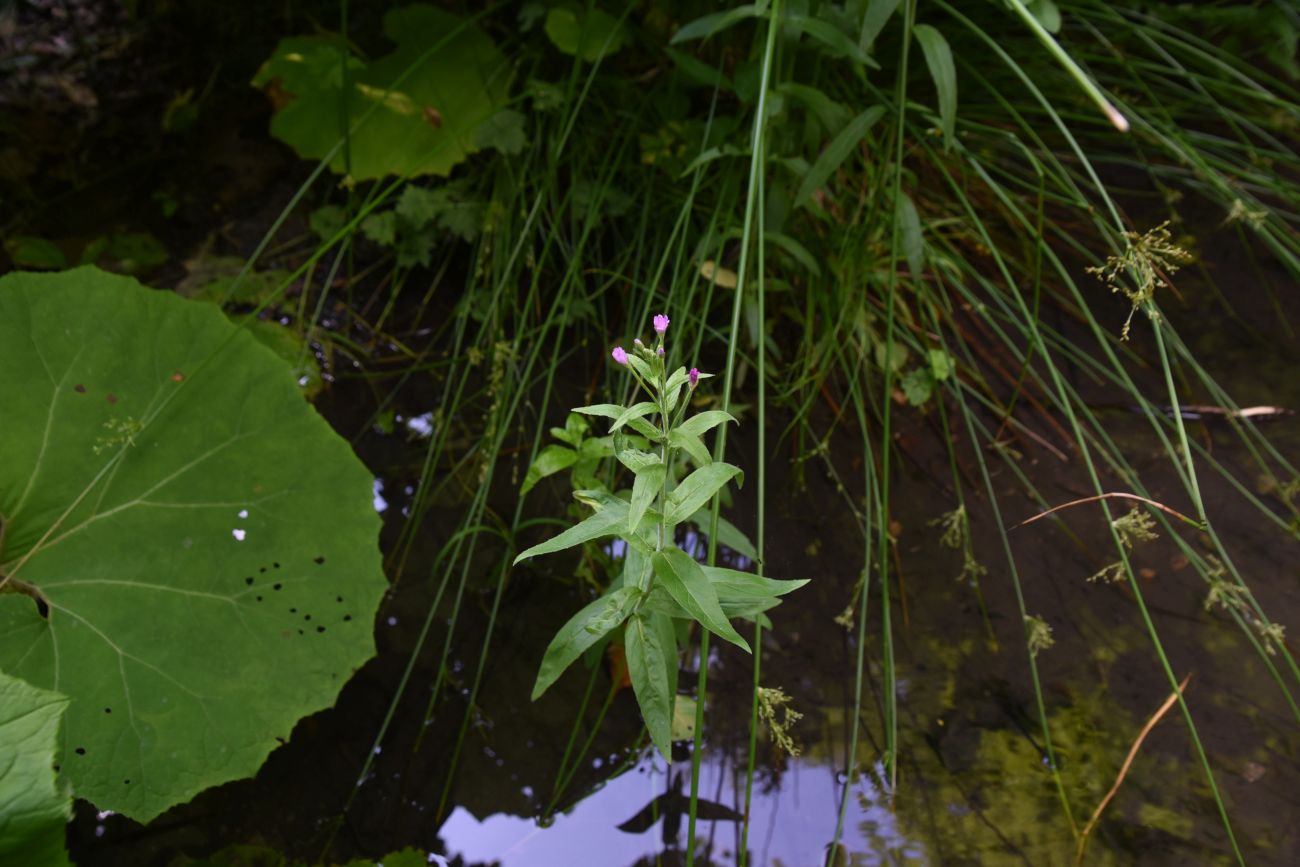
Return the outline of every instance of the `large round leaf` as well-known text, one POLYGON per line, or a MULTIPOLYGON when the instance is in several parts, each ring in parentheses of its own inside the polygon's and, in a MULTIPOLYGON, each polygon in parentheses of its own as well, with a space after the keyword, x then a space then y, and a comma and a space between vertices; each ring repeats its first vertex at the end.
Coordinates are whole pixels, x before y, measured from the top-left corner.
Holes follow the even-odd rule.
POLYGON ((350 158, 350 176, 361 180, 393 175, 446 174, 476 148, 475 132, 505 104, 511 68, 503 55, 481 29, 450 13, 423 3, 391 10, 384 17, 384 34, 397 45, 393 52, 367 65, 348 54, 346 80, 341 40, 334 35, 284 38, 253 80, 254 85, 266 88, 277 108, 270 132, 306 158, 322 159, 340 140, 345 124, 352 124, 347 156, 341 149, 331 161, 332 170, 343 174, 350 158), (341 119, 341 107, 346 107, 346 119, 341 119))
POLYGON ((253 774, 298 718, 332 704, 346 678, 373 653, 372 620, 384 588, 370 475, 343 440, 302 400, 286 364, 228 321, 217 307, 146 289, 131 279, 85 268, 53 275, 13 274, 0 279, 0 515, 0 670, 71 697, 64 730, 63 769, 78 795, 143 821, 215 784, 253 774))

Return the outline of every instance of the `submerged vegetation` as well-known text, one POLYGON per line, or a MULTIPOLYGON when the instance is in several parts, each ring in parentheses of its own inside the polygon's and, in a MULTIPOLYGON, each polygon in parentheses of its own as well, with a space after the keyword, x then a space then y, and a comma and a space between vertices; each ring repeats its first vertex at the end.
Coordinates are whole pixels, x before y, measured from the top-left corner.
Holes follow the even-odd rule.
MULTIPOLYGON (((1295 838, 1270 824, 1249 787, 1259 766, 1295 782, 1300 676, 1284 630, 1295 614, 1283 568, 1300 533, 1292 368, 1300 231, 1300 11, 1282 0, 1201 4, 1090 0, 773 0, 730 7, 677 3, 412 4, 383 11, 344 3, 227 16, 129 3, 110 22, 144 44, 187 32, 197 47, 165 95, 94 38, 59 54, 58 29, 93 14, 80 4, 18 3, 0 12, 12 83, 3 85, 5 249, 14 271, 97 264, 185 295, 170 299, 88 268, 0 282, 0 350, 0 616, 0 739, 32 746, 0 791, 41 797, 38 828, 0 823, 0 853, 58 836, 70 793, 145 821, 206 787, 254 773, 278 739, 318 745, 319 710, 374 650, 334 712, 351 736, 298 826, 269 841, 312 864, 435 845, 434 835, 363 837, 358 816, 413 814, 436 830, 463 803, 480 742, 542 764, 516 811, 549 823, 620 772, 689 760, 657 801, 667 850, 687 863, 761 863, 753 808, 795 760, 833 768, 837 799, 815 853, 831 862, 1121 863, 1159 849, 1232 863, 1274 863, 1295 838), (57 91, 89 117, 148 110, 148 135, 86 121, 75 155, 49 144, 40 100, 57 91), (155 501, 192 453, 225 431, 241 449, 195 470, 216 493, 155 501), (259 614, 261 568, 299 570, 307 601, 259 614), (119 800, 126 755, 184 783, 119 800), (100 401, 60 440, 62 387, 89 383, 100 401), (296 656, 235 639, 323 628, 316 646, 296 656), (702 762, 714 750, 728 754, 735 791, 704 791, 702 762), (59 598, 59 583, 113 585, 86 611, 59 598), (109 536, 51 549, 61 527, 99 522, 109 536), (134 167, 96 157, 97 137, 142 149, 134 167), (166 546, 201 537, 211 504, 225 548, 166 546), (100 184, 109 202, 76 217, 63 203, 100 184), (162 307, 204 327, 204 341, 166 330, 162 307), (93 382, 71 382, 82 348, 103 361, 93 382), (60 448, 60 485, 42 477, 46 441, 60 448), (370 468, 363 470, 303 399, 312 400, 370 468), (735 822, 727 851, 699 823, 735 822), (144 501, 162 517, 109 526, 144 501), (319 615, 356 598, 345 629, 319 615), (152 707, 125 716, 136 678, 152 707), (652 322, 652 344, 610 338, 652 322), (5 723, 66 701, 22 732, 5 723), (372 502, 383 516, 380 595, 372 502), (261 528, 288 534, 252 559, 261 528), (118 169, 152 188, 123 196, 118 169), (215 707, 248 708, 247 732, 215 707), (58 655, 66 627, 88 648, 58 655), (526 738, 491 732, 509 716, 526 738), (95 666, 106 646, 121 675, 95 666), (112 751, 84 750, 88 730, 112 751)), ((83 833, 72 855, 107 856, 83 833)))

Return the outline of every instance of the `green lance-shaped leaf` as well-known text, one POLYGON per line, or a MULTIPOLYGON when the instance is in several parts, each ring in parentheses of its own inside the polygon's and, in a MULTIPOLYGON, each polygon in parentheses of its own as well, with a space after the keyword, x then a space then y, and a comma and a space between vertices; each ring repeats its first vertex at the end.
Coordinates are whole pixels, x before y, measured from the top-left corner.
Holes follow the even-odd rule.
POLYGON ((528 469, 520 491, 521 495, 529 492, 540 480, 570 467, 578 461, 578 454, 573 449, 557 445, 550 445, 540 451, 528 469))
POLYGON ((928 24, 917 24, 912 31, 920 44, 937 91, 939 116, 946 147, 951 146, 954 133, 957 105, 957 81, 954 61, 950 46, 940 31, 928 24))
MULTIPOLYGON (((626 409, 620 405, 614 404, 599 404, 576 408, 572 411, 591 416, 602 417, 617 420, 626 409)), ((627 425, 656 443, 662 439, 662 433, 643 418, 633 418, 628 421, 627 425)))
POLYGON ((894 13, 902 0, 867 0, 867 7, 859 37, 859 46, 864 50, 870 51, 876 38, 884 28, 889 19, 894 13))
POLYGON ((794 207, 806 206, 811 200, 814 193, 821 188, 858 145, 870 129, 884 115, 884 108, 880 106, 872 106, 854 118, 831 141, 804 177, 795 198, 794 207))
POLYGON ((387 583, 382 571, 371 473, 300 395, 289 365, 229 321, 219 309, 88 267, 52 275, 12 274, 0 279, 0 512, 6 523, 0 566, 14 592, 0 593, 0 670, 71 698, 64 724, 62 771, 80 797, 144 822, 211 786, 252 775, 299 719, 333 704, 343 683, 374 653, 373 620, 387 583))
POLYGON ((651 739, 667 761, 671 762, 671 740, 674 687, 677 661, 675 641, 668 618, 658 613, 636 613, 629 618, 625 632, 625 655, 633 688, 651 739))
POLYGON ((718 409, 698 413, 680 424, 676 429, 683 434, 698 437, 720 424, 727 422, 736 422, 735 418, 729 413, 718 409))
POLYGON ((590 603, 574 615, 556 634, 546 649, 531 696, 534 701, 545 692, 575 660, 612 630, 622 623, 642 594, 638 587, 624 586, 590 603))
POLYGON ((621 463, 634 473, 638 473, 655 465, 662 465, 662 460, 659 455, 646 451, 625 446, 618 449, 616 456, 621 463))
POLYGON ((653 565, 655 575, 674 600, 707 629, 748 652, 750 647, 728 622, 721 608, 715 591, 709 579, 696 561, 678 548, 672 546, 654 554, 653 565))
POLYGON ((736 602, 744 600, 772 598, 782 596, 807 584, 809 579, 787 580, 779 580, 726 568, 701 565, 702 569, 711 582, 721 602, 736 602))
POLYGON ((765 12, 768 2, 763 2, 743 5, 727 11, 707 14, 690 22, 678 30, 672 38, 670 44, 676 45, 682 42, 706 37, 727 29, 744 20, 761 15, 765 12))
POLYGON ((904 254, 908 265, 911 278, 918 281, 921 277, 924 265, 924 238, 919 214, 912 199, 904 193, 900 195, 896 205, 896 218, 898 222, 904 254))
POLYGON ((628 532, 634 531, 663 486, 666 474, 666 467, 661 463, 649 465, 636 473, 628 513, 626 528, 628 532))
MULTIPOLYGON (((586 519, 549 540, 529 548, 518 555, 513 562, 517 564, 523 559, 544 554, 553 553, 620 531, 626 525, 628 513, 627 502, 610 497, 606 507, 600 509, 586 519)), ((580 492, 593 494, 605 492, 580 492)))
POLYGON ((650 391, 657 394, 659 386, 658 378, 655 371, 650 364, 635 353, 628 354, 628 363, 640 376, 643 382, 650 391))
POLYGON ((826 21, 806 15, 791 15, 783 22, 792 29, 800 30, 822 44, 825 53, 851 60, 862 65, 878 69, 879 66, 856 41, 851 39, 834 25, 826 21))
POLYGON ((666 518, 669 524, 674 525, 690 517, 724 485, 734 478, 744 478, 738 467, 725 463, 717 462, 697 469, 685 478, 669 495, 666 518))
POLYGON ((62 694, 38 688, 0 672, 0 864, 65 865, 69 863, 65 847, 66 826, 72 814, 72 798, 67 784, 56 777, 54 764, 59 745, 59 727, 69 700, 62 694))
POLYGON ((685 451, 699 467, 707 466, 712 463, 712 456, 699 436, 690 435, 682 432, 679 428, 669 430, 668 442, 670 447, 685 451))
POLYGON ((596 404, 575 408, 571 411, 585 415, 615 419, 621 414, 624 409, 621 405, 615 404, 596 404))
POLYGON ((670 390, 679 387, 689 381, 689 373, 684 366, 679 366, 668 378, 665 387, 670 390))
POLYGON ((658 410, 657 404, 650 402, 640 402, 624 410, 614 422, 610 429, 611 433, 615 432, 634 419, 639 419, 658 410))

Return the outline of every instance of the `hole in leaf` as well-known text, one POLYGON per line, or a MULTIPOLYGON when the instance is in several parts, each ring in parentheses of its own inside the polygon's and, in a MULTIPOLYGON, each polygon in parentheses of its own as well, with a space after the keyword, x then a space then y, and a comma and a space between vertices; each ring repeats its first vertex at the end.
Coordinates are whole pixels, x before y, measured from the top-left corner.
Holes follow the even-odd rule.
POLYGON ((342 596, 341 595, 336 597, 336 601, 341 604, 344 600, 342 596))
POLYGON ((327 629, 323 626, 317 626, 316 629, 317 633, 324 633, 327 629))
POLYGON ((84 756, 86 753, 85 747, 79 747, 75 749, 75 753, 80 756, 84 756))
POLYGON ((264 598, 260 595, 256 596, 256 602, 262 602, 264 598))
POLYGON ((351 621, 353 617, 349 614, 344 616, 343 620, 346 621, 351 621))
POLYGON ((272 566, 276 569, 282 568, 278 562, 273 562, 272 566))
POLYGON ((289 609, 289 613, 294 614, 298 613, 296 607, 292 607, 290 608, 289 609))
POLYGON ((305 621, 310 621, 312 617, 312 615, 308 614, 306 614, 304 618, 305 621))
POLYGON ((84 384, 75 384, 74 387, 74 391, 78 393, 82 394, 86 393, 86 388, 84 384))
POLYGON ((297 630, 297 631, 299 635, 305 635, 304 630, 300 629, 297 630))
POLYGON ((272 588, 276 591, 278 591, 282 589, 282 584, 280 583, 275 583, 272 588))
POLYGON ((254 578, 250 576, 245 578, 245 584, 251 586, 254 582, 254 578))
POLYGON ((325 556, 317 556, 313 561, 318 565, 323 565, 325 561, 325 556))
POLYGON ((130 779, 124 779, 124 785, 128 785, 132 782, 131 781, 130 779))
POLYGON ((113 712, 112 711, 111 707, 107 707, 103 710, 106 714, 110 714, 113 712))
POLYGON ((265 573, 267 570, 267 568, 262 566, 259 570, 260 573, 265 573))

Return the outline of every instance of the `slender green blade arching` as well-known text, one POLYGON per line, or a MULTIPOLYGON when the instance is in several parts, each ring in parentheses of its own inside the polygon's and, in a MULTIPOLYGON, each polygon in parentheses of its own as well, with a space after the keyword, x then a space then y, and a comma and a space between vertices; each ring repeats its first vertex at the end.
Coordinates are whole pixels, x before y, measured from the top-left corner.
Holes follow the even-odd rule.
POLYGON ((0 376, 0 512, 5 522, 0 568, 7 593, 0 593, 0 669, 42 688, 56 688, 69 697, 63 770, 80 797, 144 821, 210 786, 253 774, 299 718, 331 705, 350 674, 374 653, 373 617, 387 584, 382 571, 370 473, 300 395, 287 364, 228 321, 219 308, 144 288, 134 280, 86 268, 52 275, 12 274, 0 280, 0 376))
POLYGON ((619 531, 626 523, 628 514, 627 503, 610 497, 610 503, 579 523, 544 542, 526 549, 515 558, 515 563, 533 556, 557 552, 619 531))
POLYGON ((572 617, 555 635, 545 653, 531 696, 534 701, 544 693, 575 660, 610 631, 622 623, 631 607, 642 594, 636 586, 625 586, 591 602, 572 617))
POLYGON ((748 652, 750 647, 728 622, 720 606, 716 592, 699 563, 678 548, 672 547, 656 552, 653 556, 653 566, 655 574, 664 588, 678 604, 711 631, 748 652))
POLYGON ((69 863, 65 848, 66 825, 72 814, 71 794, 66 784, 56 778, 55 768, 60 723, 69 700, 62 694, 38 688, 0 672, 0 864, 32 864, 57 866, 69 863))

